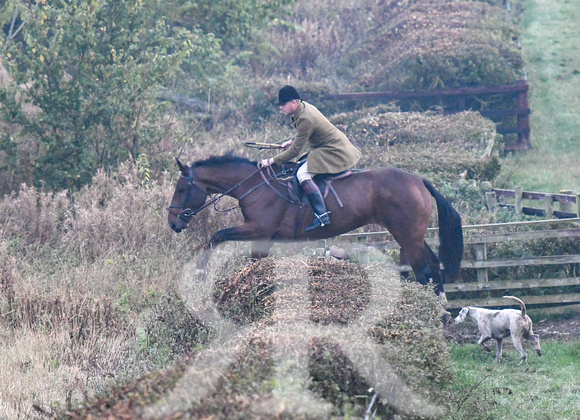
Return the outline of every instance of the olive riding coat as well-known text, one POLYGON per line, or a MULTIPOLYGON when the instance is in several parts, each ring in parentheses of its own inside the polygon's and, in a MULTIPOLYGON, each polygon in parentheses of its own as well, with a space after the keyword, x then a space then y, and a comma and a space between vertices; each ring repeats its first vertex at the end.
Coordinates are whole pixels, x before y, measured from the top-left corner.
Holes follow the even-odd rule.
POLYGON ((305 145, 309 145, 311 150, 307 157, 308 171, 313 174, 336 174, 351 168, 360 160, 361 152, 348 140, 347 136, 330 123, 326 117, 314 106, 308 103, 301 101, 293 116, 293 120, 297 133, 289 149, 272 158, 276 164, 282 164, 300 156, 305 145))

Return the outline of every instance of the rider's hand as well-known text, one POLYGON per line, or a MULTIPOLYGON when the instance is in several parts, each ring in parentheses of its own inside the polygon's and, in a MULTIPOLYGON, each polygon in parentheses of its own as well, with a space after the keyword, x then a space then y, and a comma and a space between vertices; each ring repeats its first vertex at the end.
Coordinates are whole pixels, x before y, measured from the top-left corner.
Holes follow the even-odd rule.
POLYGON ((281 145, 284 150, 288 149, 292 144, 293 140, 292 139, 285 142, 281 145))
POLYGON ((263 159, 260 163, 259 167, 271 166, 274 162, 273 158, 268 158, 270 159, 263 159))

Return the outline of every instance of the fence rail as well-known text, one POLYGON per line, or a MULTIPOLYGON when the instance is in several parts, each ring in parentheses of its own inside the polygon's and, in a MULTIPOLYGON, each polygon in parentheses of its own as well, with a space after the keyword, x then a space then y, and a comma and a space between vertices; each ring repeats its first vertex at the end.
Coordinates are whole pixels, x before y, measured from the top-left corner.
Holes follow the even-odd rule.
MULTIPOLYGON (((497 307, 512 305, 503 298, 489 296, 504 291, 519 291, 518 295, 531 307, 540 306, 547 312, 560 312, 571 309, 580 311, 580 267, 572 269, 573 275, 565 277, 504 280, 491 280, 490 270, 507 267, 580 264, 580 245, 576 254, 564 255, 543 255, 533 256, 523 255, 511 258, 488 258, 488 245, 495 244, 528 241, 542 239, 558 239, 577 241, 580 236, 580 218, 560 220, 549 220, 463 226, 465 247, 473 247, 475 258, 462 261, 461 270, 475 270, 474 281, 449 283, 445 284, 450 310, 466 306, 497 307), (478 296, 464 297, 469 294, 478 296), (532 228, 536 230, 521 230, 532 228), (566 289, 563 293, 560 288, 566 289)), ((347 248, 347 254, 355 253, 364 263, 369 247, 385 250, 401 248, 387 231, 363 233, 350 233, 338 236, 339 241, 355 242, 347 248)), ((428 232, 427 244, 434 247, 438 247, 437 228, 430 228, 428 232)), ((409 266, 401 265, 396 267, 400 271, 411 271, 409 266)))
POLYGON ((580 217, 580 194, 575 194, 569 190, 562 190, 559 194, 523 191, 523 187, 517 187, 513 190, 501 189, 494 189, 486 193, 486 203, 489 210, 492 211, 499 207, 504 207, 512 209, 518 214, 523 214, 535 216, 541 216, 551 218, 555 217, 560 219, 580 217), (530 201, 541 202, 541 208, 524 206, 526 202, 530 201))
POLYGON ((513 108, 505 109, 492 109, 479 111, 482 115, 491 118, 516 117, 516 126, 507 127, 500 123, 496 124, 498 134, 517 134, 518 138, 517 142, 505 144, 506 150, 526 150, 531 148, 530 137, 530 124, 529 117, 531 112, 529 107, 528 96, 529 86, 525 80, 519 80, 515 84, 489 87, 469 87, 449 89, 404 91, 368 92, 328 94, 321 97, 322 100, 344 100, 348 101, 405 100, 436 98, 453 98, 455 104, 454 109, 443 109, 444 113, 454 113, 472 108, 465 105, 468 97, 480 97, 490 95, 509 95, 515 97, 515 104, 513 108))

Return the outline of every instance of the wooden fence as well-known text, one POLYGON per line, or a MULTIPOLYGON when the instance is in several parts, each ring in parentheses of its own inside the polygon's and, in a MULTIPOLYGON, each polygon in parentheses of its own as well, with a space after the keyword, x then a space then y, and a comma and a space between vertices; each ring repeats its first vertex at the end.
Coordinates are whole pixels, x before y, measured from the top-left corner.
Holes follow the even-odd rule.
MULTIPOLYGON (((475 258, 462 260, 462 277, 472 280, 445 284, 450 309, 457 309, 464 306, 497 307, 514 305, 500 297, 508 292, 520 297, 532 308, 541 308, 546 312, 561 312, 565 310, 580 310, 580 242, 580 218, 561 220, 549 220, 464 226, 464 241, 466 248, 466 255, 475 255, 475 258), (569 255, 538 255, 532 256, 525 253, 517 257, 488 259, 488 247, 499 244, 554 238, 571 241, 576 252, 569 255), (516 279, 494 279, 497 270, 506 267, 540 266, 557 264, 567 268, 561 272, 568 273, 564 277, 516 279)), ((356 253, 364 264, 369 247, 385 250, 398 249, 399 246, 386 231, 367 233, 350 233, 338 236, 338 241, 355 242, 347 248, 347 254, 356 253)), ((437 228, 428 229, 427 243, 433 247, 438 247, 437 228)), ((410 271, 410 266, 397 266, 398 271, 410 271)))
POLYGON ((478 110, 483 116, 495 119, 509 117, 516 117, 516 126, 506 127, 501 123, 497 123, 497 131, 501 134, 517 134, 518 141, 506 144, 506 150, 526 150, 531 148, 530 137, 530 124, 529 120, 530 110, 528 102, 528 93, 529 87, 526 81, 522 80, 512 85, 506 85, 491 87, 470 87, 450 89, 405 91, 401 92, 392 91, 384 92, 372 92, 329 94, 322 97, 323 100, 370 101, 415 100, 433 98, 451 98, 455 105, 451 108, 443 109, 443 113, 453 113, 473 108, 466 105, 469 97, 481 98, 493 95, 511 96, 515 98, 514 107, 507 109, 496 109, 478 110))
POLYGON ((569 190, 562 190, 559 194, 523 191, 523 187, 516 187, 515 190, 498 189, 494 189, 486 193, 486 201, 488 209, 492 211, 499 207, 506 207, 512 209, 518 214, 522 214, 552 218, 559 218, 559 219, 580 217, 580 194, 575 194, 569 190), (535 202, 540 202, 541 208, 524 206, 528 202, 535 202))

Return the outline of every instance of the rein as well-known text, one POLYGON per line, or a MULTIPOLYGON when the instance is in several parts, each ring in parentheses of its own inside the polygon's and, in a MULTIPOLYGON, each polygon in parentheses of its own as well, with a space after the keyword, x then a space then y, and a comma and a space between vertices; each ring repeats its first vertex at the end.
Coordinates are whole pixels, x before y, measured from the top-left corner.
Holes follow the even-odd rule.
MULTIPOLYGON (((273 187, 269 180, 261 169, 260 167, 259 171, 262 177, 263 181, 252 188, 240 197, 239 200, 240 201, 252 192, 260 187, 265 184, 280 197, 285 200, 292 204, 300 204, 284 195, 279 191, 273 187)), ((270 179, 274 179, 278 181, 277 178, 281 175, 285 175, 289 172, 293 172, 293 169, 288 170, 284 169, 279 173, 277 175, 270 166, 268 166, 269 172, 271 176, 270 179)))
MULTIPOLYGON (((240 207, 235 207, 225 210, 218 210, 215 206, 219 200, 247 182, 251 178, 259 172, 263 179, 263 181, 250 189, 237 200, 240 201, 258 188, 265 184, 269 186, 280 197, 293 204, 299 204, 280 193, 277 189, 273 187, 262 171, 263 168, 259 168, 248 176, 226 191, 217 195, 209 201, 206 202, 195 211, 187 207, 187 204, 191 195, 192 187, 196 188, 204 194, 208 195, 210 194, 194 181, 193 176, 193 167, 189 167, 189 176, 181 175, 179 176, 187 180, 187 186, 186 197, 183 206, 170 205, 167 209, 173 215, 187 223, 191 217, 196 215, 206 208, 213 204, 216 211, 227 212, 240 207), (172 209, 179 209, 182 211, 178 214, 172 212, 172 209)), ((288 170, 284 169, 279 174, 275 174, 272 169, 273 180, 280 175, 284 175, 293 170, 288 170)))

